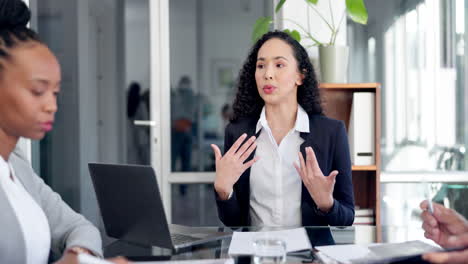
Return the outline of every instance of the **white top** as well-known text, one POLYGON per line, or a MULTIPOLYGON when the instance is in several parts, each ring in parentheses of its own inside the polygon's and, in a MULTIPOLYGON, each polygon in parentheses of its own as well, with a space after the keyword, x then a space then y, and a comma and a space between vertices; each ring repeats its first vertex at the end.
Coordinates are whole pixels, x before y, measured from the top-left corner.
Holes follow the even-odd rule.
MULTIPOLYGON (((25 189, 21 183, 16 177, 10 162, 7 163, 0 155, 0 184, 4 191, 16 215, 22 232, 25 243, 27 264, 45 264, 48 260, 51 243, 51 235, 47 217, 42 209, 25 189)), ((11 239, 20 239, 18 238, 8 238, 11 239)), ((18 254, 22 254, 20 251, 18 254)))
POLYGON ((301 226, 301 193, 302 181, 293 164, 299 161, 298 154, 300 150, 300 145, 305 141, 300 136, 300 132, 309 132, 309 119, 307 114, 303 108, 299 105, 297 113, 295 126, 282 140, 279 147, 275 140, 266 119, 265 110, 265 106, 262 110, 261 115, 256 127, 256 133, 262 129, 257 141, 257 145, 256 154, 261 158, 251 167, 250 180, 250 210, 251 224, 254 226, 301 226))

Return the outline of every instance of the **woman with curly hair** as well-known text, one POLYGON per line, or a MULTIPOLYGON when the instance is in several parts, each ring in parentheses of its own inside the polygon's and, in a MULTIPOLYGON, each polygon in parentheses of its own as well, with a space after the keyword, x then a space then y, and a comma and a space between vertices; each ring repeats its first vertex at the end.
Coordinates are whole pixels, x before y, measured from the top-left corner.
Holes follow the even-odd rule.
POLYGON ((321 105, 317 80, 306 50, 285 32, 275 31, 266 34, 256 42, 246 60, 240 73, 237 93, 233 107, 233 117, 225 130, 224 156, 216 145, 212 145, 216 159, 216 176, 214 185, 218 211, 221 221, 228 226, 342 226, 351 225, 354 220, 354 202, 349 149, 345 127, 342 121, 333 120, 324 116, 321 105))

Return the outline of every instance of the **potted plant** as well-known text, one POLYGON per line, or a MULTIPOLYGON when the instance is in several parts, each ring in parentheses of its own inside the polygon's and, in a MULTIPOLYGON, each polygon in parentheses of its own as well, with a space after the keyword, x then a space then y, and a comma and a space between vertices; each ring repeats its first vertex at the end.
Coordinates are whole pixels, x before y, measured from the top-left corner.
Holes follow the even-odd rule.
MULTIPOLYGON (((347 71, 349 47, 336 45, 336 38, 340 30, 344 18, 346 14, 356 23, 367 24, 368 15, 364 0, 344 0, 346 3, 346 8, 340 18, 338 23, 335 23, 335 18, 333 13, 331 0, 329 0, 330 20, 327 20, 323 15, 316 7, 318 0, 304 0, 309 7, 322 19, 330 30, 330 36, 327 42, 323 42, 314 37, 312 33, 303 26, 291 19, 284 19, 295 25, 298 29, 283 29, 295 39, 300 42, 302 40, 307 39, 311 40, 313 44, 305 47, 315 46, 319 46, 319 57, 322 82, 331 82, 335 83, 346 82, 347 78, 347 71)), ((252 36, 253 41, 255 41, 268 31, 274 20, 268 16, 266 17, 260 17, 255 24, 252 36)), ((275 7, 275 13, 280 11, 286 0, 280 0, 275 7)), ((308 19, 309 22, 309 13, 307 13, 308 19)))

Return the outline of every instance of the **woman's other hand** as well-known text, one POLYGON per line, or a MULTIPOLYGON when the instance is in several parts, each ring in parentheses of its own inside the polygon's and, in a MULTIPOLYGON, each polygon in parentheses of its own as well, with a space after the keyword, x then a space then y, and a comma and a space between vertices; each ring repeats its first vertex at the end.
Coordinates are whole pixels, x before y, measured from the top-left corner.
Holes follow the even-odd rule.
POLYGON ((245 162, 247 159, 256 148, 256 137, 252 136, 246 141, 247 136, 245 133, 239 137, 228 151, 222 156, 221 152, 218 146, 211 144, 213 150, 215 155, 216 165, 216 175, 214 187, 219 196, 223 200, 227 200, 233 189, 234 184, 238 181, 243 172, 253 165, 259 158, 258 156, 247 162, 245 162))
POLYGON ((333 193, 334 187, 336 180, 336 176, 338 175, 338 171, 332 171, 328 177, 324 176, 320 168, 314 152, 311 147, 306 147, 306 161, 301 152, 298 153, 300 165, 294 163, 294 165, 308 191, 320 211, 327 212, 332 208, 334 202, 333 193))

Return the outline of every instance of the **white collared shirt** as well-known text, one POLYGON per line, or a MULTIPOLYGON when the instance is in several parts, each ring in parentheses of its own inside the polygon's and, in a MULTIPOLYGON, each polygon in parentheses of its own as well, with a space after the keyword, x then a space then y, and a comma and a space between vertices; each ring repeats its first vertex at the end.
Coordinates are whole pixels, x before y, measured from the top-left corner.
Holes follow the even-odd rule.
MULTIPOLYGON (((27 264, 44 264, 48 262, 51 242, 51 235, 47 217, 42 209, 25 189, 24 187, 16 176, 11 163, 7 163, 0 155, 0 187, 2 188, 6 195, 10 204, 14 211, 22 232, 26 248, 26 256, 27 264)), ((21 239, 19 238, 8 238, 11 239, 21 239)), ((22 254, 21 252, 17 252, 18 254, 22 254)))
POLYGON ((282 140, 279 145, 276 143, 266 119, 265 107, 263 107, 260 117, 256 127, 256 134, 261 129, 260 135, 257 140, 257 147, 255 155, 261 158, 252 166, 250 176, 250 210, 251 224, 254 226, 301 226, 301 193, 302 181, 293 164, 299 161, 298 154, 300 150, 300 145, 305 141, 300 136, 300 132, 309 132, 309 119, 307 114, 301 106, 298 107, 295 126, 282 140))

